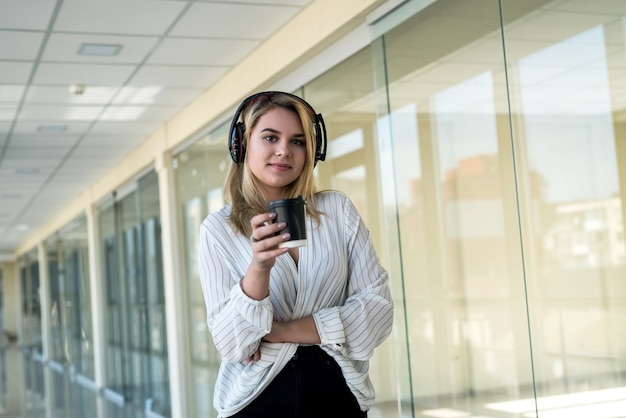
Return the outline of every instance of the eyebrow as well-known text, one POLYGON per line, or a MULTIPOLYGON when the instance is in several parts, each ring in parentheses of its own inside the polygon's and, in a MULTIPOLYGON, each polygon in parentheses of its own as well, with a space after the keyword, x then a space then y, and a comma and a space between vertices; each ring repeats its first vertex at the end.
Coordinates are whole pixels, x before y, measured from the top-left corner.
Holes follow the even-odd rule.
MULTIPOLYGON (((269 132, 275 134, 280 134, 282 133, 278 130, 271 128, 265 128, 261 130, 260 133, 269 132)), ((292 138, 305 138, 305 137, 304 133, 300 133, 293 135, 292 138)))

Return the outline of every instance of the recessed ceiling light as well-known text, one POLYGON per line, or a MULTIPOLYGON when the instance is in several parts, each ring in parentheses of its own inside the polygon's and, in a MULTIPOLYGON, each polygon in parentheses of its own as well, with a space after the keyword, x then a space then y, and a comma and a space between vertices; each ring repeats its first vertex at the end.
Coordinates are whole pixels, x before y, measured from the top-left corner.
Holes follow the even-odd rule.
POLYGON ((78 55, 99 56, 113 56, 118 54, 122 47, 122 45, 116 44, 87 44, 89 43, 81 45, 78 51, 78 55))
POLYGON ((64 132, 67 130, 67 126, 63 125, 39 125, 37 129, 38 132, 47 133, 59 133, 64 132))

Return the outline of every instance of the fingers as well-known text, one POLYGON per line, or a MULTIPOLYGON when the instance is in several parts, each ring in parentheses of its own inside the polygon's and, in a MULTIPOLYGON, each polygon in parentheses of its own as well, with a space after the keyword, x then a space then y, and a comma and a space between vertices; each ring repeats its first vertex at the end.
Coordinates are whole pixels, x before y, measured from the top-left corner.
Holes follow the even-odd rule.
POLYGON ((276 215, 274 212, 269 212, 264 214, 256 215, 251 219, 252 233, 249 240, 254 244, 264 241, 264 245, 260 248, 268 249, 276 246, 289 238, 276 234, 286 227, 285 222, 273 223, 272 221, 276 215))
POLYGON ((277 257, 287 252, 288 248, 278 248, 279 244, 289 239, 290 235, 285 233, 278 234, 287 225, 283 222, 277 223, 271 223, 277 214, 270 212, 254 216, 251 220, 252 232, 250 238, 253 255, 251 263, 251 267, 254 265, 256 269, 267 271, 271 269, 274 265, 277 257))
POLYGON ((247 358, 247 363, 254 362, 260 360, 260 348, 257 348, 255 352, 247 358))

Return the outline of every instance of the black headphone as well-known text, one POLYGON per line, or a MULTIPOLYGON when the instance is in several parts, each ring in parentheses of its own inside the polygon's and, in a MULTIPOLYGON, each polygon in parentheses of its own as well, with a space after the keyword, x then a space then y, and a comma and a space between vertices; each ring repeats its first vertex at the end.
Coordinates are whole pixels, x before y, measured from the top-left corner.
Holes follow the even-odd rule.
POLYGON ((236 163, 242 162, 245 154, 245 148, 243 145, 245 126, 243 122, 239 122, 240 117, 247 105, 260 97, 266 96, 270 98, 277 94, 281 94, 289 96, 296 99, 304 104, 314 118, 314 123, 316 147, 314 163, 316 164, 318 160, 324 161, 326 156, 327 138, 325 125, 321 114, 316 113, 312 106, 303 99, 299 97, 289 93, 277 91, 267 91, 254 94, 243 100, 237 109, 232 120, 229 132, 228 145, 232 160, 236 163))

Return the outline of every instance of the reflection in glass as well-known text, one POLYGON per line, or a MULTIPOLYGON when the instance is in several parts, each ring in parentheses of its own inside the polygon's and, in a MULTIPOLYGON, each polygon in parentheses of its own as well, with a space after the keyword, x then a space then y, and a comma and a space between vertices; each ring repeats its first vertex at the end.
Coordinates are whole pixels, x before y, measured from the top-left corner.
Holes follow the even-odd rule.
POLYGON ((197 249, 201 222, 209 213, 221 209, 224 204, 222 188, 230 158, 226 145, 226 127, 221 126, 189 148, 176 156, 176 179, 177 201, 180 208, 181 240, 183 244, 182 283, 185 289, 187 307, 186 324, 188 335, 188 386, 193 389, 187 392, 189 416, 216 417, 216 412, 213 406, 213 390, 220 362, 220 357, 212 342, 206 321, 206 311, 197 269, 197 249))
POLYGON ((102 207, 100 215, 100 235, 105 238, 103 244, 104 256, 103 265, 106 278, 107 322, 107 348, 105 352, 107 363, 107 388, 112 390, 115 396, 121 396, 131 405, 164 416, 170 416, 169 377, 167 357, 165 310, 159 207, 158 177, 153 171, 139 179, 134 190, 129 194, 102 207))
POLYGON ((393 178, 393 190, 383 189, 383 200, 394 205, 388 212, 397 213, 404 303, 407 323, 410 374, 402 383, 411 388, 410 399, 400 400, 416 416, 547 417, 622 417, 626 401, 626 313, 624 309, 626 262, 623 228, 626 169, 623 117, 624 42, 626 9, 598 2, 558 1, 517 2, 513 0, 494 2, 440 0, 428 5, 413 0, 385 18, 380 27, 394 27, 375 43, 379 140, 382 178, 393 178), (411 18, 402 12, 417 11, 411 18))
POLYGON ((87 230, 86 217, 82 216, 66 226, 47 240, 48 272, 50 292, 51 353, 51 359, 62 364, 71 365, 73 369, 83 377, 90 380, 94 379, 93 337, 89 276, 87 230))

